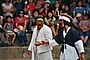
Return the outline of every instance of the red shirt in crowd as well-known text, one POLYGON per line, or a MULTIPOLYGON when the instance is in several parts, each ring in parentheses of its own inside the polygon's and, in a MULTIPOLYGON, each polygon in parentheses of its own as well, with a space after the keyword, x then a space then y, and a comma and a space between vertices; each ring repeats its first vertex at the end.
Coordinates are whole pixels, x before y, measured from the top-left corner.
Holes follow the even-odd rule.
POLYGON ((29 10, 32 15, 33 10, 36 8, 35 4, 31 3, 32 4, 25 4, 24 6, 24 10, 26 7, 26 10, 29 5, 29 10))
POLYGON ((20 25, 24 27, 25 23, 25 21, 28 19, 25 17, 23 17, 22 20, 19 20, 19 17, 16 17, 15 19, 15 23, 17 23, 19 27, 19 25, 20 25))

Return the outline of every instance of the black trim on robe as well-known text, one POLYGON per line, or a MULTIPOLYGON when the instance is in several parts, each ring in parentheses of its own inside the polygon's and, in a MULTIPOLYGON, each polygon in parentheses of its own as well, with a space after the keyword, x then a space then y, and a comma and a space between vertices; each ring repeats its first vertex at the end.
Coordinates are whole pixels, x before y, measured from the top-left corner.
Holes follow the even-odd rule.
POLYGON ((65 37, 64 39, 63 36, 63 29, 58 32, 60 33, 56 36, 55 36, 54 40, 55 38, 55 40, 59 45, 62 44, 61 50, 64 54, 64 44, 65 46, 65 50, 66 48, 66 44, 67 44, 75 48, 77 52, 78 55, 78 52, 75 46, 75 42, 79 41, 80 39, 79 35, 75 29, 71 27, 66 36, 65 37))
POLYGON ((63 44, 63 39, 65 39, 65 44, 67 44, 74 47, 74 43, 78 41, 79 39, 80 41, 80 38, 77 32, 74 28, 70 28, 70 29, 67 34, 65 38, 63 38, 63 30, 59 31, 58 35, 56 35, 54 39, 55 39, 56 42, 60 45, 62 42, 63 44))

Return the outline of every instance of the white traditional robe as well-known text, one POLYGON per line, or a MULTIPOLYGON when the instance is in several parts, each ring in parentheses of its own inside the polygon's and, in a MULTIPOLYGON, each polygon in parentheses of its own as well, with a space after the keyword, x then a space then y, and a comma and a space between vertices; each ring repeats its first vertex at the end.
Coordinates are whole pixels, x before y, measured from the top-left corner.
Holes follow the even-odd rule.
MULTIPOLYGON (((48 26, 44 25, 43 26, 40 30, 38 34, 38 37, 37 34, 37 26, 35 27, 33 33, 32 38, 30 44, 28 48, 28 50, 32 51, 32 60, 34 60, 34 52, 35 42, 36 36, 37 36, 37 41, 39 41, 46 40, 46 39, 50 41, 51 41, 53 37, 52 36, 52 32, 50 28, 48 26)), ((53 60, 51 51, 52 49, 51 45, 50 47, 50 42, 49 44, 45 44, 43 45, 37 46, 37 51, 38 59, 40 60, 40 58, 44 60, 53 60), (47 57, 47 55, 48 53, 49 55, 47 57), (44 54, 45 54, 45 55, 44 56, 44 54), (42 56, 43 56, 43 57, 42 58, 42 56), (46 53, 47 53, 47 54, 46 54, 46 53)))

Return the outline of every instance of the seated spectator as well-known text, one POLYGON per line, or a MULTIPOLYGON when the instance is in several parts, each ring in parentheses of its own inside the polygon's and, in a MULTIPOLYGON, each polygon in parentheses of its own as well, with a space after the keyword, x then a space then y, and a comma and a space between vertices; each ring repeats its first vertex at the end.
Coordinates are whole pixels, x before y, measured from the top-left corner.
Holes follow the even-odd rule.
POLYGON ((40 5, 44 4, 45 0, 34 0, 35 3, 36 1, 36 6, 40 6, 40 5))
POLYGON ((24 12, 25 11, 21 10, 20 9, 19 14, 15 19, 16 29, 17 27, 18 38, 20 45, 21 46, 25 46, 23 45, 27 46, 27 45, 26 32, 25 33, 26 27, 26 22, 27 18, 25 17, 24 16, 24 12))
POLYGON ((67 5, 65 5, 65 9, 61 11, 63 12, 67 11, 68 15, 72 16, 72 12, 69 6, 67 5))
POLYGON ((43 4, 42 5, 39 11, 40 11, 40 15, 41 15, 45 18, 48 12, 51 8, 51 6, 49 2, 46 2, 43 4))
POLYGON ((74 7, 73 13, 73 17, 74 17, 78 14, 76 13, 84 14, 85 16, 86 12, 85 9, 81 6, 83 6, 83 2, 81 0, 77 2, 77 5, 75 9, 74 7), (76 14, 76 15, 75 16, 75 14, 76 14))
POLYGON ((83 20, 80 20, 79 24, 80 30, 80 34, 81 40, 84 42, 85 46, 87 41, 89 37, 90 24, 88 17, 88 15, 84 15, 83 20))
POLYGON ((55 36, 56 36, 55 28, 55 24, 56 18, 54 16, 52 11, 50 10, 49 10, 46 17, 45 18, 45 24, 49 26, 51 29, 54 37, 55 36))
POLYGON ((32 33, 34 28, 36 24, 35 19, 39 14, 39 10, 38 9, 34 9, 32 15, 29 19, 29 23, 28 21, 27 26, 28 32, 32 33))
POLYGON ((87 12, 86 13, 90 15, 90 8, 89 4, 85 3, 84 2, 83 7, 87 12))
POLYGON ((6 19, 7 21, 4 26, 4 29, 6 33, 5 36, 6 34, 6 39, 8 43, 8 45, 9 45, 13 46, 14 44, 14 40, 15 42, 16 35, 13 30, 13 24, 11 22, 11 16, 6 16, 6 19), (9 39, 10 38, 11 38, 12 37, 11 43, 9 39))
POLYGON ((4 32, 5 32, 3 28, 2 29, 2 24, 3 18, 4 17, 0 16, 0 47, 5 46, 6 46, 7 43, 5 37, 4 36, 4 32))
POLYGON ((29 11, 29 15, 33 13, 32 12, 36 7, 36 6, 33 2, 33 0, 29 0, 27 1, 29 2, 25 3, 24 8, 25 13, 28 14, 29 11))
POLYGON ((76 6, 76 2, 74 0, 70 6, 72 12, 73 10, 76 6))
POLYGON ((55 2, 54 6, 56 7, 52 7, 53 9, 53 13, 56 18, 58 18, 60 15, 60 7, 59 2, 55 2))
POLYGON ((22 0, 16 0, 14 1, 15 11, 15 16, 19 16, 18 15, 19 10, 23 9, 23 7, 22 0))
POLYGON ((4 4, 3 2, 2 4, 2 8, 4 15, 5 16, 11 15, 9 16, 13 17, 14 8, 12 3, 10 3, 10 0, 5 0, 4 4))

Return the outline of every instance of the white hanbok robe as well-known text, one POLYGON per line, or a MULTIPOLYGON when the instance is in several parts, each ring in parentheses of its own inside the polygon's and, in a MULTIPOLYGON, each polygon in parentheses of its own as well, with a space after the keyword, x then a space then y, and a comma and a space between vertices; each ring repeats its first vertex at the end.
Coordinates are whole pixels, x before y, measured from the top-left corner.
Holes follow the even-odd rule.
MULTIPOLYGON (((32 51, 32 60, 36 60, 34 58, 34 50, 35 44, 35 40, 40 41, 48 39, 46 40, 51 41, 53 37, 52 36, 52 32, 50 28, 48 26, 44 25, 43 26, 40 30, 38 34, 38 37, 37 34, 37 26, 34 28, 32 38, 30 44, 28 48, 28 50, 32 51), (37 39, 35 38, 37 37, 37 39)), ((37 51, 37 53, 38 57, 36 57, 40 60, 43 60, 41 59, 46 60, 53 60, 51 50, 52 52, 52 47, 50 45, 50 43, 48 44, 41 45, 36 47, 37 51), (47 55, 48 54, 50 55, 47 55)))

